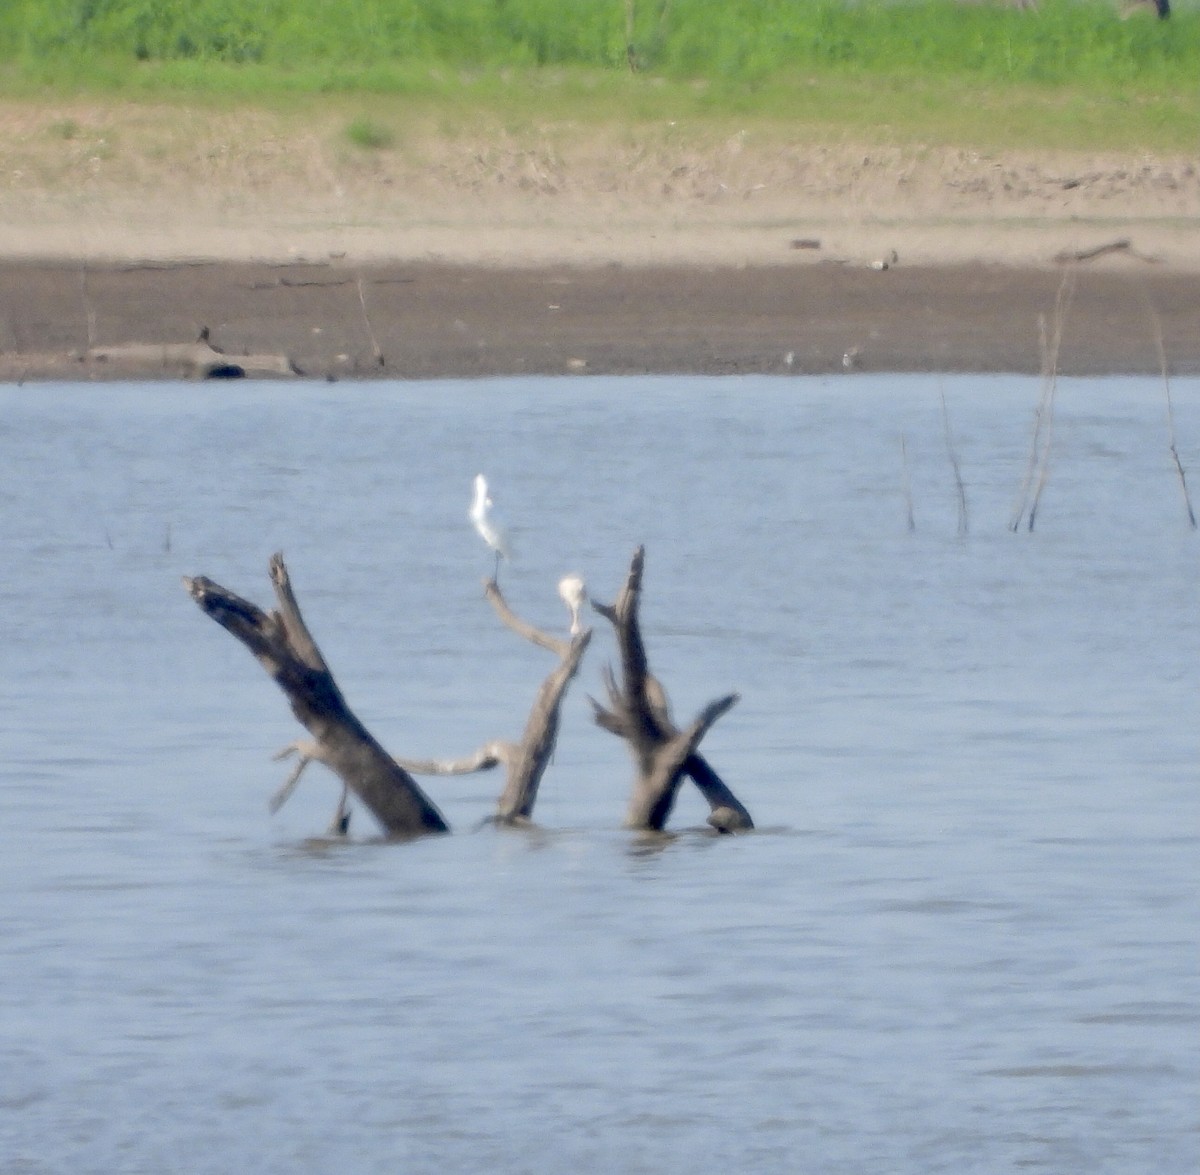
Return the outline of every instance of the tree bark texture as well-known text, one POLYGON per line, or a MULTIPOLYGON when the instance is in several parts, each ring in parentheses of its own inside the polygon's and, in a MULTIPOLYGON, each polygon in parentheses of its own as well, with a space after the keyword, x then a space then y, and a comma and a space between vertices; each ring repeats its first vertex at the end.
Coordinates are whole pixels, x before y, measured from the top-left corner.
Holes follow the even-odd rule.
POLYGON ((627 827, 661 831, 669 818, 683 775, 690 776, 710 805, 709 823, 723 833, 754 828, 750 814, 698 750, 699 744, 712 725, 738 701, 738 694, 729 694, 706 705, 689 726, 681 730, 673 722, 665 689, 650 671, 638 617, 645 553, 639 546, 633 557, 625 583, 612 606, 592 600, 592 607, 613 624, 622 665, 622 680, 619 685, 611 669, 604 672, 608 706, 591 699, 596 723, 627 741, 638 770, 626 818, 627 827))
POLYGON ((299 744, 303 762, 315 758, 331 769, 371 812, 389 837, 408 837, 449 830, 444 818, 407 771, 388 755, 349 708, 302 617, 282 556, 276 553, 270 561, 270 573, 279 609, 267 613, 206 577, 184 578, 185 589, 206 614, 246 646, 285 694, 298 721, 310 732, 314 741, 299 744))

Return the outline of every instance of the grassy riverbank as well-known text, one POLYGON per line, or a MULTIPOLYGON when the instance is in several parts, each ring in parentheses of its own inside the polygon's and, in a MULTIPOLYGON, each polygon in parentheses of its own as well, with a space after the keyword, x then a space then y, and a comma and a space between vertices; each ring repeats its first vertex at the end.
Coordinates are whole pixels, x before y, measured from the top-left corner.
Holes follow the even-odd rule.
POLYGON ((724 0, 187 0, 0 0, 0 255, 51 258, 434 258, 466 265, 769 265, 810 260, 788 243, 819 239, 812 258, 866 266, 897 252, 907 264, 1045 266, 1061 252, 1128 237, 1134 254, 1200 273, 1200 177, 1195 151, 1200 102, 1192 62, 1200 59, 1200 0, 1177 0, 1173 19, 1117 18, 1107 0, 1042 0, 1037 12, 919 0, 731 4, 724 0))
POLYGON ((724 0, 359 0, 351 5, 322 0, 13 0, 0 11, 0 93, 18 101, 86 96, 101 101, 244 103, 279 109, 340 105, 366 145, 383 145, 412 121, 471 122, 474 110, 510 128, 562 117, 592 123, 628 123, 691 118, 784 126, 793 140, 846 138, 1007 146, 1170 151, 1194 149, 1200 97, 1193 75, 1200 56, 1200 13, 1185 8, 1165 23, 1146 17, 1121 21, 1107 2, 1044 0, 1038 12, 934 0, 856 4, 763 0, 753 5, 730 5, 724 0))

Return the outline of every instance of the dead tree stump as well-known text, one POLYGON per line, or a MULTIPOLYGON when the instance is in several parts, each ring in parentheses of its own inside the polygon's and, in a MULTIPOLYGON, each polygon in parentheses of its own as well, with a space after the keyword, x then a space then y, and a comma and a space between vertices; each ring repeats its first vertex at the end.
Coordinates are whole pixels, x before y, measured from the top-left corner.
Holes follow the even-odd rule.
POLYGON ((307 762, 315 758, 332 770, 372 813, 389 837, 408 837, 449 830, 444 818, 411 777, 376 741, 349 708, 300 613, 282 556, 276 553, 269 563, 279 610, 266 612, 206 577, 184 578, 186 590, 205 613, 243 643, 287 696, 296 719, 310 732, 314 741, 296 744, 302 760, 284 790, 293 785, 307 762))
POLYGON ((503 763, 507 770, 506 785, 499 799, 493 822, 505 825, 527 824, 531 821, 541 780, 554 752, 560 721, 561 706, 568 687, 578 670, 591 638, 591 629, 585 629, 568 641, 556 638, 530 625, 512 612, 494 579, 485 580, 485 595, 506 627, 525 639, 557 655, 561 662, 544 681, 535 698, 520 742, 493 741, 486 744, 472 755, 458 760, 396 760, 412 774, 454 775, 486 770, 503 763))
POLYGON ((751 815, 698 751, 699 743, 714 723, 738 701, 738 694, 730 694, 709 703, 683 731, 674 724, 665 690, 649 669, 638 616, 645 552, 640 545, 634 554, 626 581, 612 606, 591 600, 592 607, 613 624, 621 657, 623 682, 619 686, 611 669, 604 672, 608 703, 606 708, 591 698, 596 724, 628 742, 638 771, 626 819, 627 827, 660 832, 665 827, 684 775, 690 776, 711 807, 708 822, 721 833, 753 829, 751 815))

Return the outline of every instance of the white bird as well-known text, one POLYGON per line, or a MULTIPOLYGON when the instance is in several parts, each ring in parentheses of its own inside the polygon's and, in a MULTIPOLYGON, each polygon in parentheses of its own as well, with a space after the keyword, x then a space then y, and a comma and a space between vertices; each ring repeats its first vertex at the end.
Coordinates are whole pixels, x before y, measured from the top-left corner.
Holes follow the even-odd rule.
POLYGON ((558 587, 559 595, 568 608, 571 614, 571 623, 570 632, 572 636, 578 635, 582 629, 580 621, 580 612, 587 600, 585 583, 581 576, 572 572, 560 580, 558 587))
POLYGON ((477 474, 474 480, 474 497, 469 513, 469 517, 476 531, 487 545, 496 553, 496 564, 494 578, 498 577, 498 571, 501 558, 510 559, 511 555, 506 532, 492 512, 493 502, 489 495, 487 482, 483 474, 477 474))

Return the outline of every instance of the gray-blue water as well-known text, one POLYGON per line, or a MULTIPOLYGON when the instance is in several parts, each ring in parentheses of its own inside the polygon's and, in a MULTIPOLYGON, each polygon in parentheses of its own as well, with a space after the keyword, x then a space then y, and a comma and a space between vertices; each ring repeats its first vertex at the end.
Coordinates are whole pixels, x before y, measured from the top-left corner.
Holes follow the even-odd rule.
MULTIPOLYGON (((1158 381, 1066 381, 1059 388, 1049 477, 1034 534, 1008 532, 1040 389, 1034 380, 853 377, 825 380, 556 380, 339 386, 81 386, 0 389, 0 1172, 594 1172, 1191 1173, 1200 1168, 1200 755, 1200 539, 1187 527, 1158 381), (179 576, 203 573, 266 605, 268 555, 282 548, 310 624, 359 716, 398 755, 462 755, 491 737, 515 737, 551 658, 500 627, 479 589, 491 560, 466 521, 472 478, 483 469, 515 538, 516 559, 500 576, 513 607, 537 624, 566 626, 555 582, 578 569, 598 598, 613 598, 637 542, 648 546, 643 618, 651 660, 682 718, 731 688, 743 696, 704 744, 761 829, 737 839, 704 835, 700 800, 684 793, 668 841, 648 845, 620 828, 631 771, 623 746, 591 725, 587 701, 613 648, 602 622, 570 701, 537 813, 543 834, 472 832, 502 785, 489 774, 427 783, 457 833, 406 845, 379 844, 360 810, 348 846, 318 845, 339 789, 317 766, 275 819, 265 802, 287 771, 268 757, 301 731, 258 664, 186 598, 179 576), (970 533, 961 538, 939 397, 943 390, 966 486, 970 533), (906 528, 904 435, 916 531, 906 528)), ((1200 383, 1174 385, 1179 452, 1200 492, 1200 383)))

